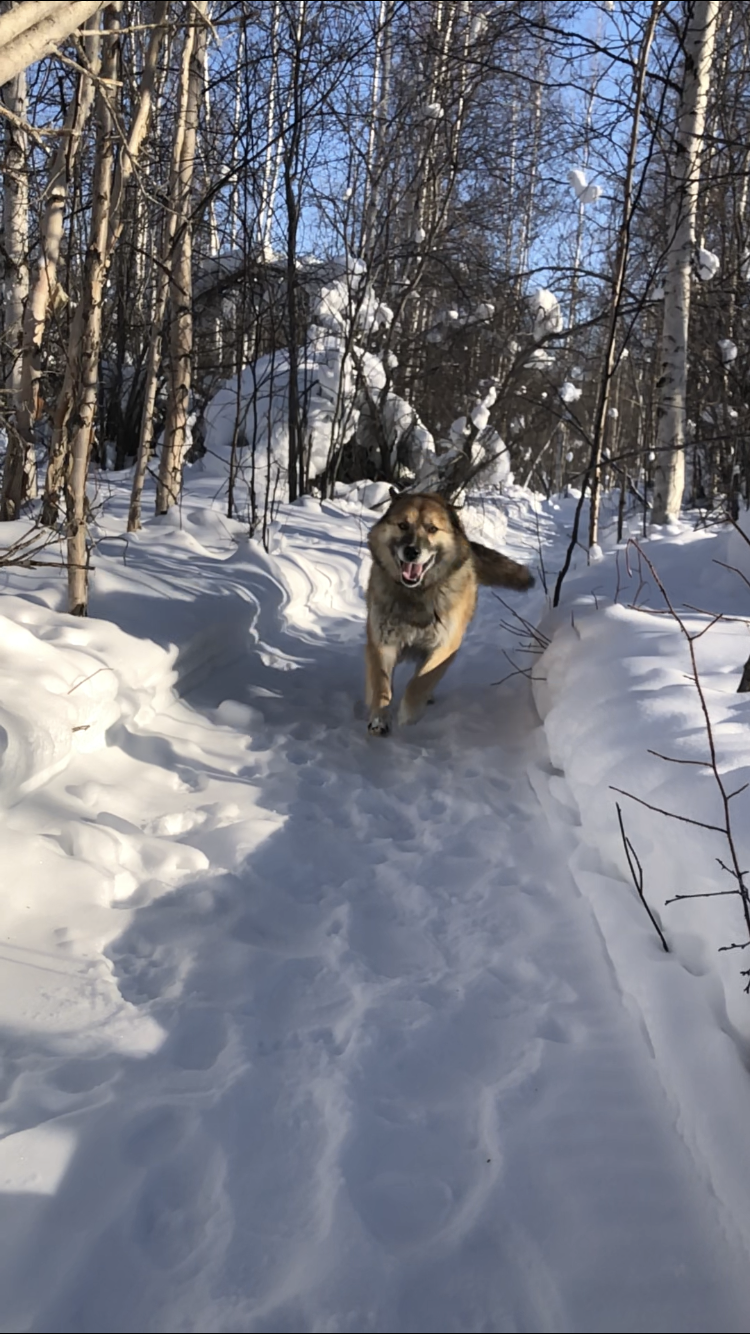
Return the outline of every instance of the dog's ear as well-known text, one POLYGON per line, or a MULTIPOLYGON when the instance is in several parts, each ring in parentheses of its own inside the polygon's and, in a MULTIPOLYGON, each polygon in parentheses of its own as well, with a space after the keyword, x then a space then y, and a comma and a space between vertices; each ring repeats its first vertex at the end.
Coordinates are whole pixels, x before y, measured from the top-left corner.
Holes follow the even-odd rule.
POLYGON ((464 530, 457 509, 449 501, 445 500, 444 502, 447 514, 452 527, 455 532, 463 534, 464 530))

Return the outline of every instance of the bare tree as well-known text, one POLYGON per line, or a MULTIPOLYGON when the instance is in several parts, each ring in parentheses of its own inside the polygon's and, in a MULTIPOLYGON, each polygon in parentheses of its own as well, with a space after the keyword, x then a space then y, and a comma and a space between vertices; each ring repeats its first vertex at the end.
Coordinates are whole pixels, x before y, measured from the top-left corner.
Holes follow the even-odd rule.
POLYGON ((70 415, 64 426, 69 427, 69 464, 66 481, 69 612, 83 617, 87 610, 87 563, 86 486, 97 399, 104 284, 107 268, 108 236, 110 231, 114 153, 114 120, 109 93, 118 76, 119 3, 110 3, 105 10, 101 77, 96 96, 96 148, 93 171, 91 220, 77 325, 80 329, 76 371, 70 394, 70 415))
POLYGON ((18 439, 8 452, 3 480, 1 518, 13 517, 25 496, 34 493, 36 486, 36 466, 34 446, 34 425, 40 412, 39 389, 42 368, 42 349, 47 322, 53 308, 62 299, 58 284, 58 271, 63 238, 68 185, 94 98, 95 82, 100 63, 98 15, 88 22, 82 37, 83 54, 88 68, 81 71, 61 130, 60 141, 51 166, 45 194, 37 256, 24 316, 22 357, 15 419, 18 439))
MULTIPOLYGON (((165 213, 160 261, 154 296, 145 371, 144 396, 137 457, 132 489, 128 520, 128 531, 135 531, 141 527, 141 509, 142 493, 154 437, 154 418, 159 370, 162 354, 163 327, 170 287, 170 277, 174 261, 174 244, 178 226, 183 220, 176 206, 171 206, 165 213)), ((178 91, 178 103, 172 147, 172 156, 169 181, 169 199, 176 204, 180 185, 191 83, 191 70, 197 34, 197 26, 193 23, 186 30, 183 42, 178 91)))
POLYGON ((720 5, 718 0, 690 0, 684 43, 685 59, 678 123, 672 162, 672 197, 664 293, 664 320, 662 342, 662 368, 657 416, 657 456, 654 480, 653 521, 662 525, 678 517, 684 490, 687 371, 691 270, 694 258, 701 155, 712 60, 720 5))
POLYGON ((101 0, 78 0, 74 3, 61 4, 56 0, 50 3, 43 0, 27 0, 0 17, 0 84, 5 83, 55 50, 58 45, 102 7, 101 0))
MULTIPOLYGON (((2 102, 15 119, 5 121, 5 148, 3 202, 3 219, 5 262, 4 283, 4 340, 5 384, 7 407, 17 408, 21 395, 21 372, 24 310, 29 288, 28 256, 28 140, 22 125, 26 118, 26 75, 22 70, 2 90, 2 102)), ((0 519, 16 518, 24 489, 24 477, 30 478, 31 463, 15 422, 15 413, 7 412, 8 446, 0 507, 0 519)))
MULTIPOLYGON (((121 146, 115 170, 111 139, 120 124, 114 118, 112 92, 107 85, 103 67, 97 90, 97 113, 109 126, 105 135, 98 124, 94 179, 96 185, 97 166, 109 173, 101 206, 93 208, 83 284, 103 285, 124 224, 122 201, 126 187, 135 170, 138 153, 147 131, 152 106, 158 57, 164 30, 162 21, 166 12, 161 4, 156 6, 156 22, 149 43, 140 84, 140 93, 128 138, 121 146), (97 234, 106 213, 106 228, 103 238, 97 234), (108 167, 100 161, 100 153, 104 154, 108 167), (94 222, 98 230, 94 241, 94 222)), ((91 400, 92 384, 86 382, 91 370, 82 371, 82 356, 91 357, 95 345, 97 364, 101 338, 101 300, 89 290, 87 299, 79 300, 71 323, 63 383, 56 405, 42 512, 43 522, 50 526, 56 522, 60 492, 70 466, 69 452, 72 434, 80 430, 80 412, 91 400), (92 320, 87 341, 85 330, 87 317, 92 320)), ((116 60, 117 15, 123 0, 105 10, 110 22, 110 59, 116 60)), ((91 448, 93 436, 93 418, 87 418, 87 451, 91 448)), ((98 363, 94 383, 94 408, 98 381, 98 363)))
POLYGON ((611 396, 614 372, 617 366, 617 341, 618 325, 621 317, 633 222, 636 165, 639 145, 640 125, 648 63, 657 23, 663 6, 663 0, 652 0, 651 11, 646 21, 635 67, 634 98, 630 139, 625 175, 622 214, 617 242, 610 303, 610 314, 604 350, 604 363, 601 371, 600 388, 594 420, 591 467, 591 492, 589 522, 589 550, 599 541, 599 515, 602 485, 602 454, 611 396))
POLYGON ((193 38, 187 61, 187 81, 186 94, 180 110, 184 113, 183 127, 175 130, 182 138, 173 201, 177 224, 171 264, 169 294, 171 302, 168 403, 156 498, 156 514, 164 513, 178 501, 182 480, 182 467, 186 450, 193 349, 192 280, 192 221, 191 198, 200 110, 204 86, 204 69, 207 46, 207 0, 198 0, 194 3, 193 38))

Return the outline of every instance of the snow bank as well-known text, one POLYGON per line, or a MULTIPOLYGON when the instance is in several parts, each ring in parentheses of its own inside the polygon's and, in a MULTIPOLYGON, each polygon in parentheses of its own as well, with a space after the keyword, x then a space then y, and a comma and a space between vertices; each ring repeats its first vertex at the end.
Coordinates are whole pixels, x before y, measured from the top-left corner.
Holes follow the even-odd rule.
MULTIPOLYGON (((580 814, 583 838, 600 855, 603 866, 630 879, 614 804, 620 803, 628 835, 643 865, 646 896, 662 921, 669 942, 688 967, 720 978, 731 1022, 750 1038, 750 1002, 744 992, 742 953, 718 951, 746 939, 739 897, 700 898, 664 905, 675 896, 730 891, 735 883, 719 868, 717 859, 730 860, 725 836, 650 811, 636 799, 705 824, 723 825, 722 797, 708 767, 709 746, 700 698, 692 679, 688 645, 636 550, 610 549, 602 560, 570 585, 564 609, 550 615, 543 628, 553 639, 540 667, 534 689, 555 764, 564 771, 580 814), (613 787, 632 793, 632 799, 614 792, 613 787), (593 593, 578 591, 587 581, 593 593)), ((741 669, 750 649, 743 582, 716 562, 750 568, 750 549, 733 533, 684 533, 642 543, 644 549, 696 642, 697 661, 718 750, 720 771, 729 792, 741 788, 750 778, 747 750, 748 697, 736 694, 741 669), (739 617, 710 624, 718 612, 739 617)), ((741 865, 750 865, 750 796, 742 792, 731 807, 741 865)))
POLYGON ((48 610, 18 597, 5 596, 0 603, 0 641, 3 645, 0 685, 0 804, 14 803, 65 767, 74 753, 92 753, 106 745, 106 734, 121 718, 140 726, 168 697, 173 679, 174 655, 143 639, 135 643, 114 625, 64 616, 51 617, 48 610))

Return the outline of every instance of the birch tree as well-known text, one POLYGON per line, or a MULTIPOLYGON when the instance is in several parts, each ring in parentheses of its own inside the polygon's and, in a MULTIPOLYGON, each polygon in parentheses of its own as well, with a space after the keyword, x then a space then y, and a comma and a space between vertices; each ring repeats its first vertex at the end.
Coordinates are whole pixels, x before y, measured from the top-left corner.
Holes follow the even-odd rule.
POLYGON ((86 483, 96 409, 104 284, 107 268, 107 244, 110 227, 114 154, 114 120, 109 90, 115 85, 118 68, 119 13, 121 4, 108 4, 105 15, 101 77, 96 96, 96 144, 92 188, 92 209, 81 296, 75 323, 80 329, 75 380, 71 388, 70 421, 71 433, 69 466, 66 481, 69 613, 82 616, 87 612, 87 564, 86 483))
POLYGON ((197 28, 194 23, 186 29, 183 42, 178 90, 178 101, 173 140, 169 184, 169 200, 175 203, 165 211, 160 261, 155 289, 145 372, 144 397, 139 436, 139 442, 128 519, 128 531, 137 531, 141 526, 142 493, 153 442, 154 418, 159 371, 162 355, 163 328, 170 288, 171 271, 174 260, 174 246, 180 215, 176 206, 183 167, 183 157, 197 28))
POLYGON ((701 153, 719 7, 719 0, 689 0, 684 44, 685 59, 677 129, 672 160, 672 195, 664 292, 664 316, 661 358, 662 367, 657 410, 657 456, 654 476, 653 521, 662 525, 678 518, 684 489, 685 469, 686 407, 691 268, 694 259, 701 153))
MULTIPOLYGON (((135 170, 138 154, 147 132, 152 107, 160 45, 163 39, 167 0, 159 0, 155 8, 156 20, 145 58, 138 99, 128 139, 123 143, 115 167, 110 138, 120 123, 113 120, 113 89, 108 88, 103 63, 97 89, 98 126, 94 178, 96 184, 100 154, 105 153, 109 176, 103 187, 101 207, 93 208, 83 283, 84 290, 92 281, 103 286, 124 222, 122 203, 125 190, 135 170), (97 234, 106 213, 106 226, 103 238, 97 234), (109 126, 105 134, 100 133, 102 118, 109 126), (101 274, 96 266, 100 259, 102 265, 101 274)), ((80 429, 80 412, 84 411, 90 451, 93 435, 93 417, 88 421, 88 406, 92 388, 87 382, 88 370, 82 370, 84 354, 90 359, 95 342, 97 364, 101 340, 101 301, 89 291, 78 303, 71 323, 63 383, 56 404, 42 511, 43 523, 52 526, 57 520, 59 496, 69 470, 71 441, 80 429), (94 321, 86 334, 86 318, 94 321)), ((116 62, 117 15, 122 6, 122 0, 110 5, 105 12, 110 25, 109 58, 116 62)))
POLYGON ((55 51, 58 45, 102 7, 101 0, 80 0, 74 3, 61 3, 57 0, 25 0, 12 10, 0 16, 0 84, 4 84, 45 56, 55 51))
POLYGON ((8 453, 3 483, 2 517, 11 517, 27 494, 33 494, 36 488, 34 438, 34 425, 39 415, 39 387, 42 370, 42 350, 47 322, 54 307, 64 299, 57 279, 63 240, 68 187, 94 98, 95 82, 100 66, 99 21, 96 14, 85 29, 82 40, 83 56, 87 68, 80 71, 74 94, 64 120, 45 190, 37 257, 33 267, 29 296, 25 306, 19 391, 17 395, 15 419, 19 440, 17 449, 8 453), (18 466, 22 454, 25 458, 25 466, 18 466))
POLYGON ((187 440, 188 414, 191 386, 193 339, 192 293, 192 234, 191 201, 199 117, 204 85, 204 70, 207 46, 207 0, 198 0, 193 6, 193 39, 187 63, 187 85, 182 129, 179 124, 176 133, 182 136, 173 200, 176 228, 170 272, 169 296, 171 308, 167 411, 156 498, 156 514, 165 513, 179 498, 182 480, 182 468, 187 440))
MULTIPOLYGON (((27 257, 28 247, 28 139, 22 125, 26 118, 26 74, 20 71, 2 90, 2 102, 15 119, 5 121, 5 144, 3 210, 5 263, 4 278, 4 353, 6 404, 7 409, 17 409, 21 396, 21 374, 24 309, 28 294, 29 280, 27 257)), ((7 411, 8 445, 0 506, 0 520, 16 518, 24 492, 28 492, 31 475, 31 460, 17 429, 14 411, 7 411)))

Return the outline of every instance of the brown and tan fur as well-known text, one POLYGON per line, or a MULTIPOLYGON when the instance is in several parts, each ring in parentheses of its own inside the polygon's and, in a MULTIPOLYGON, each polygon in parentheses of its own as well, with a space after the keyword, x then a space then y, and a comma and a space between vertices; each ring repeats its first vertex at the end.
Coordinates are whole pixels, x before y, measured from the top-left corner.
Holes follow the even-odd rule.
POLYGON ((535 582, 528 568, 467 538, 455 509, 442 496, 430 493, 395 496, 386 514, 372 528, 368 540, 373 562, 367 596, 366 701, 369 714, 368 732, 382 736, 389 732, 393 674, 397 662, 406 657, 416 658, 417 666, 406 690, 398 712, 398 723, 415 723, 456 654, 475 611, 479 584, 527 589, 535 582))

